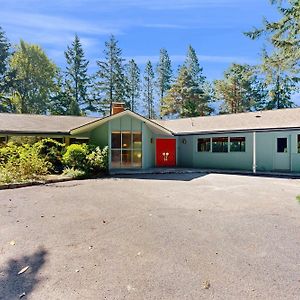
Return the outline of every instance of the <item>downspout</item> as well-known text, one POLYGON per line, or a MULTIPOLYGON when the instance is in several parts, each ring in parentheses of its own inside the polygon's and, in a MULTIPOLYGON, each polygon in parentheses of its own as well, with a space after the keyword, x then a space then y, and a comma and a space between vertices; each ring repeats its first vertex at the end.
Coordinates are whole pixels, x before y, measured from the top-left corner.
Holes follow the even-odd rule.
POLYGON ((253 164, 252 169, 253 167, 253 172, 255 175, 256 171, 256 166, 257 168, 256 161, 256 133, 254 130, 253 135, 253 164))

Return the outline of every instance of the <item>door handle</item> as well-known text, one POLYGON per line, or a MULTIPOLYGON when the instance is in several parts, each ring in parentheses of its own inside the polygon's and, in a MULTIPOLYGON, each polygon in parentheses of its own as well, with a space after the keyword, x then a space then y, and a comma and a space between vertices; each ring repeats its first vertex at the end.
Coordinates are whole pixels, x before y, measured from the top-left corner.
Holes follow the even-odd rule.
POLYGON ((163 152, 162 155, 163 155, 163 159, 164 161, 168 161, 168 158, 170 154, 168 153, 170 152, 163 152))

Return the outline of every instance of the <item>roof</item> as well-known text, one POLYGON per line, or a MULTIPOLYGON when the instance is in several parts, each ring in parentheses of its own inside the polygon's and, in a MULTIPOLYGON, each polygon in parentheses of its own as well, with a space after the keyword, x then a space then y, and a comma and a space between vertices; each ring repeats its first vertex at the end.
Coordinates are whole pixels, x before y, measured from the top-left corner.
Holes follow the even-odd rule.
POLYGON ((74 116, 38 115, 22 114, 0 113, 0 132, 7 133, 29 133, 36 134, 34 133, 55 134, 68 134, 71 129, 87 124, 99 118, 89 117, 74 116))
POLYGON ((111 119, 127 114, 136 117, 144 122, 156 133, 173 134, 177 135, 190 134, 199 134, 225 132, 229 132, 248 131, 296 129, 300 129, 300 108, 292 108, 288 109, 283 109, 268 111, 253 112, 213 116, 187 118, 172 120, 150 120, 129 110, 110 116, 102 118, 96 117, 66 116, 58 116, 0 113, 0 132, 8 134, 10 133, 53 134, 79 134, 95 128, 111 119))
POLYGON ((175 134, 194 134, 198 133, 200 134, 209 133, 241 131, 265 130, 276 129, 281 130, 285 129, 300 128, 300 108, 289 108, 289 109, 267 110, 269 111, 252 112, 233 114, 187 118, 172 120, 155 120, 155 122, 168 129, 175 134))

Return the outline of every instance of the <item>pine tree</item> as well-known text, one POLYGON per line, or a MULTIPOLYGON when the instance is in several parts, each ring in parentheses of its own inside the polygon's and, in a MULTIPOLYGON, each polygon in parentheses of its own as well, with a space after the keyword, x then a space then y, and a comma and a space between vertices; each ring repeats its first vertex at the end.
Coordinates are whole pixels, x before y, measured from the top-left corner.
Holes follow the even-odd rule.
POLYGON ((276 52, 269 56, 265 50, 263 53, 263 59, 261 67, 262 72, 265 76, 265 82, 268 87, 269 93, 269 97, 268 101, 266 105, 266 109, 276 109, 294 107, 295 105, 291 99, 292 94, 298 90, 297 85, 299 79, 294 76, 293 71, 287 72, 292 69, 289 67, 290 61, 283 58, 280 54, 276 52))
POLYGON ((153 119, 155 117, 154 102, 154 74, 152 65, 150 61, 148 61, 145 68, 144 75, 144 99, 146 110, 146 114, 149 119, 153 119))
POLYGON ((112 35, 109 40, 105 42, 105 47, 104 54, 105 56, 103 61, 97 61, 99 68, 97 75, 98 82, 97 83, 97 88, 99 101, 101 106, 100 109, 103 113, 111 112, 113 102, 124 102, 128 97, 128 88, 124 73, 124 60, 122 57, 122 50, 118 46, 118 42, 114 36, 112 35))
POLYGON ((232 64, 229 68, 224 74, 224 79, 215 81, 215 95, 218 101, 222 99, 223 103, 220 108, 220 113, 237 113, 251 111, 260 108, 264 108, 264 101, 266 97, 266 91, 263 87, 262 83, 258 79, 258 78, 255 74, 255 68, 250 66, 246 64, 242 65, 236 64, 232 64))
POLYGON ((83 47, 77 34, 76 33, 74 40, 70 46, 68 46, 65 52, 65 57, 67 62, 66 73, 66 91, 70 98, 70 106, 68 111, 70 115, 82 115, 82 106, 88 104, 88 89, 90 81, 88 74, 88 66, 89 62, 85 58, 83 47))
POLYGON ((190 74, 194 82, 198 83, 200 87, 201 86, 205 83, 206 78, 203 74, 203 68, 200 66, 198 57, 197 56, 195 49, 190 45, 189 45, 187 53, 185 63, 184 61, 184 66, 185 66, 187 70, 190 74))
POLYGON ((158 93, 160 98, 160 106, 162 105, 162 101, 164 97, 166 92, 170 89, 171 85, 172 75, 171 61, 169 57, 168 53, 166 49, 161 49, 160 52, 159 61, 157 65, 157 80, 156 84, 158 89, 158 93))
POLYGON ((193 77, 185 65, 180 70, 179 74, 176 81, 168 92, 166 96, 163 100, 163 105, 161 109, 161 114, 165 116, 170 115, 178 115, 181 117, 188 117, 203 116, 211 114, 213 110, 209 105, 210 97, 205 91, 200 88, 198 83, 194 81, 193 77))
POLYGON ((136 111, 137 109, 137 100, 140 95, 140 88, 141 90, 140 83, 140 71, 134 59, 131 59, 128 64, 127 69, 127 78, 126 78, 128 82, 128 91, 130 102, 130 107, 132 111, 136 111))
POLYGON ((254 28, 254 30, 245 34, 252 39, 257 39, 263 36, 267 36, 267 41, 271 43, 271 45, 275 47, 276 51, 276 56, 279 57, 294 67, 299 68, 300 58, 300 38, 299 34, 300 30, 300 0, 288 0, 284 1, 280 0, 271 0, 271 4, 277 6, 277 9, 281 17, 278 21, 269 21, 265 19, 262 28, 254 28))
POLYGON ((8 61, 10 54, 10 44, 3 29, 0 26, 0 112, 9 112, 13 109, 9 98, 7 94, 9 89, 11 85, 11 81, 8 79, 12 79, 8 71, 8 61))

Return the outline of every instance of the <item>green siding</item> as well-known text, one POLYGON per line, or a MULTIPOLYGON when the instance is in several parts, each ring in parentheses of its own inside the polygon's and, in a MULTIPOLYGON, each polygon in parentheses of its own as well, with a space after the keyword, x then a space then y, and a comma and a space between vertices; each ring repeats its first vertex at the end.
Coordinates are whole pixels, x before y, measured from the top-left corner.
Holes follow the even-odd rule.
POLYGON ((92 131, 90 135, 90 143, 93 144, 100 146, 101 148, 105 148, 103 147, 108 146, 108 123, 105 123, 92 131))

